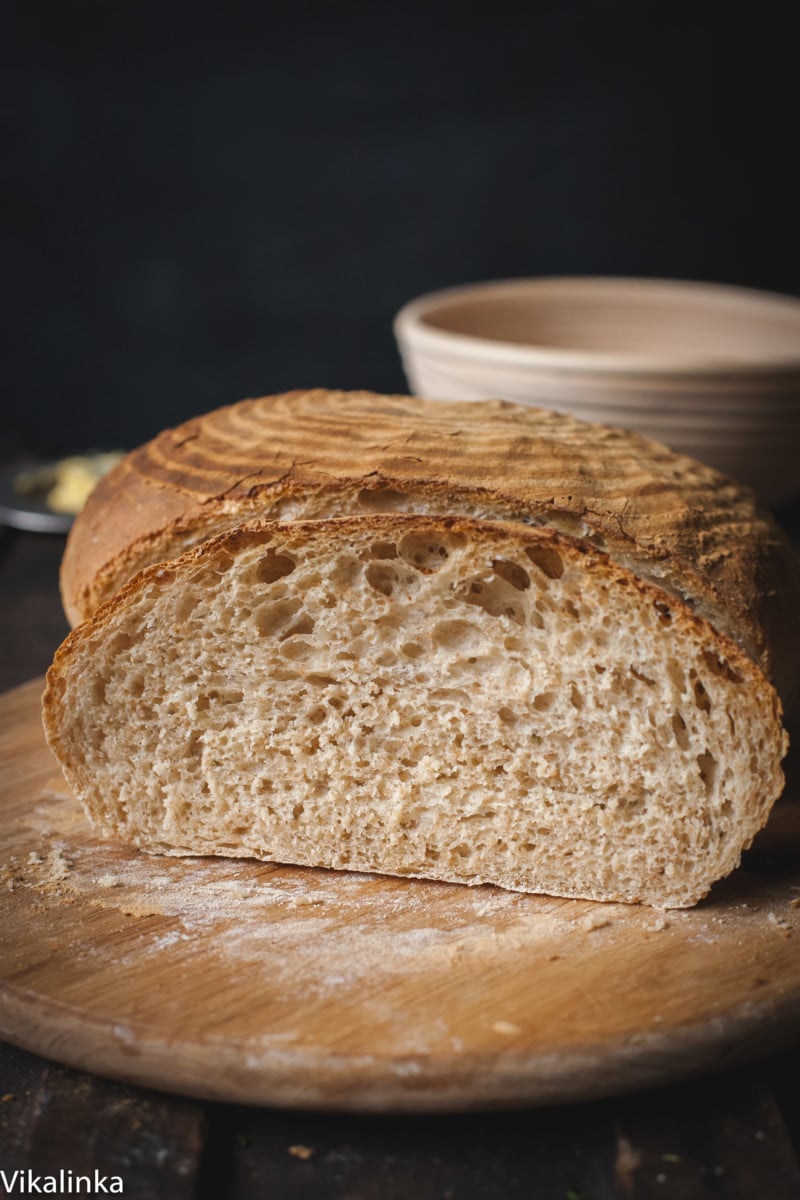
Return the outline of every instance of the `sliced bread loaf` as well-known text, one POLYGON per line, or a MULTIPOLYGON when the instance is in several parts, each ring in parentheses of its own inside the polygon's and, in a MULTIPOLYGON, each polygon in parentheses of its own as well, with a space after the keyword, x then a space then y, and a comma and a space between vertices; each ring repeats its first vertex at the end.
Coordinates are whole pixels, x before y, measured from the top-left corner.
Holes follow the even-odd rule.
POLYGON ((62 592, 68 617, 76 624, 143 566, 172 558, 209 537, 253 518, 286 520, 402 511, 508 520, 554 529, 606 550, 617 563, 670 592, 739 644, 775 681, 786 703, 793 689, 798 665, 797 571, 785 539, 773 521, 757 507, 750 490, 641 436, 507 403, 442 403, 407 397, 316 390, 248 400, 170 429, 131 455, 100 483, 72 529, 62 567, 62 592))
MULTIPOLYGON (((583 505, 578 520, 583 537, 512 521, 386 513, 287 523, 255 521, 209 539, 171 562, 142 569, 67 638, 48 674, 43 714, 48 741, 98 830, 156 853, 229 855, 507 887, 566 896, 678 906, 692 905, 736 865, 781 790, 784 743, 778 696, 746 645, 761 625, 729 616, 744 646, 699 613, 712 588, 697 588, 690 602, 676 594, 679 563, 648 559, 669 581, 647 580, 620 559, 638 548, 627 540, 629 505, 632 525, 670 485, 647 491, 645 473, 638 496, 617 507, 618 522, 583 505), (615 528, 614 556, 591 544, 595 529, 615 528)), ((535 512, 555 509, 564 521, 567 465, 535 512)), ((354 496, 368 484, 348 466, 344 472, 354 496)), ((560 461, 585 467, 585 453, 566 448, 560 461)), ((483 494, 484 509, 498 504, 496 482, 483 494)), ((172 524, 195 537, 202 521, 172 524)), ((681 518, 700 532, 706 524, 697 514, 681 518)), ((174 512, 175 480, 164 485, 174 512)), ((702 578, 697 550, 691 579, 702 578)), ((414 437, 397 450, 414 455, 414 437)))

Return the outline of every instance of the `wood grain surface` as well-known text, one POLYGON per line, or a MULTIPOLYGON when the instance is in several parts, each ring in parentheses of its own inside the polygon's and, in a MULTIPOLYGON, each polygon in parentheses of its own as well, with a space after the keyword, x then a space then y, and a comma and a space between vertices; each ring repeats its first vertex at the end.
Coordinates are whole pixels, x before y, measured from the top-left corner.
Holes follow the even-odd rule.
POLYGON ((0 1036, 53 1059, 126 1081, 200 1097, 310 1108, 392 1111, 450 1110, 570 1100, 624 1091, 754 1056, 796 1036, 800 1027, 800 861, 800 825, 795 804, 786 801, 742 868, 694 911, 660 914, 650 909, 518 895, 500 891, 234 861, 149 858, 94 838, 44 746, 39 723, 40 681, 30 682, 0 698, 0 871, 4 916, 0 929, 0 1036))

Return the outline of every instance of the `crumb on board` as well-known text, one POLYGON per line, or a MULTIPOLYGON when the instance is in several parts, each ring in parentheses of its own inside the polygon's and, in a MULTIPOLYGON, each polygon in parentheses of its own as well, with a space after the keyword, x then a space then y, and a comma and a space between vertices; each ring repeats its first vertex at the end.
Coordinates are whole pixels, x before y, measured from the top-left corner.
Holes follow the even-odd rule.
POLYGON ((496 1033, 507 1036, 512 1036, 521 1033, 521 1028, 514 1023, 502 1020, 497 1020, 492 1025, 492 1030, 496 1033))
POLYGON ((785 918, 773 911, 767 912, 767 920, 772 925, 786 937, 791 936, 791 925, 785 918))
POLYGON ((122 881, 119 876, 111 874, 102 874, 97 880, 98 886, 105 888, 113 888, 121 885, 122 881))
POLYGON ((669 928, 669 923, 664 916, 658 916, 646 927, 649 932, 660 932, 669 928))
POLYGON ((303 1144, 293 1144, 288 1147, 288 1153, 294 1157, 304 1161, 309 1159, 313 1156, 315 1152, 313 1148, 303 1144))
POLYGON ((585 932, 593 932, 608 926, 612 923, 609 918, 600 913, 589 913, 580 921, 580 928, 585 932))

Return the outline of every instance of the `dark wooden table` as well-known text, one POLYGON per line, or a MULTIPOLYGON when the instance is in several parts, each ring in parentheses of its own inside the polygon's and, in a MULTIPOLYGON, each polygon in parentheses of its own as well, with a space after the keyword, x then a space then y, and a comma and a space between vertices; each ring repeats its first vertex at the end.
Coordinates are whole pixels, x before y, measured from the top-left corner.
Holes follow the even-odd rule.
MULTIPOLYGON (((630 1096, 555 1108, 447 1117, 374 1117, 265 1110, 207 1103, 144 1091, 71 1070, 8 1046, 0 1046, 0 1171, 28 1170, 41 1177, 66 1172, 122 1177, 126 1197, 309 1200, 597 1200, 614 1198, 800 1200, 800 1046, 735 1069, 722 1063, 714 1075, 630 1096)), ((0 691, 44 672, 66 628, 57 593, 57 569, 64 542, 59 537, 0 531, 0 691)), ((796 513, 781 514, 796 529, 796 513)))

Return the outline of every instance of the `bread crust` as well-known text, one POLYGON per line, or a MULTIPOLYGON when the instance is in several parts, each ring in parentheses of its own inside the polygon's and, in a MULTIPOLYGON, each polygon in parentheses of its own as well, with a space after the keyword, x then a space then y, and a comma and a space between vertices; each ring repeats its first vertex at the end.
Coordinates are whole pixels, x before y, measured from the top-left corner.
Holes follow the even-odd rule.
POLYGON ((189 546, 243 521, 291 513, 292 503, 324 501, 321 515, 349 511, 397 492, 429 506, 415 511, 477 514, 483 517, 547 525, 600 546, 617 562, 675 595, 734 641, 763 669, 789 703, 795 690, 798 635, 794 615, 800 590, 797 562, 779 527, 758 505, 752 490, 635 433, 584 423, 568 416, 502 402, 448 402, 317 389, 241 401, 166 431, 130 455, 99 483, 72 529, 61 568, 62 597, 69 620, 76 624, 142 566, 176 556, 189 546))

